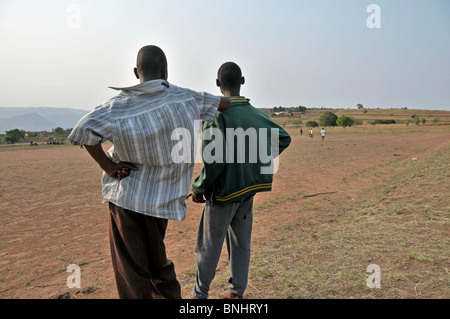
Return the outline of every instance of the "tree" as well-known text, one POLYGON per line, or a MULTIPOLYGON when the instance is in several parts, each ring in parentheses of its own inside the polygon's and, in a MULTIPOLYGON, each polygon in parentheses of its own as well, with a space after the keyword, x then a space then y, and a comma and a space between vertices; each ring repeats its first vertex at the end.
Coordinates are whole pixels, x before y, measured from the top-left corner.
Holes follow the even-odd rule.
POLYGON ((56 127, 58 128, 55 128, 51 131, 55 134, 60 135, 64 134, 64 129, 60 127, 56 127))
POLYGON ((18 142, 22 139, 23 139, 25 135, 25 131, 24 130, 14 129, 12 130, 6 131, 5 141, 10 144, 13 144, 18 142))
POLYGON ((321 126, 336 126, 336 120, 339 118, 335 114, 329 111, 327 111, 322 113, 319 119, 319 122, 321 126))
POLYGON ((317 122, 312 120, 309 121, 305 123, 307 124, 304 124, 308 127, 317 127, 319 126, 317 122))
POLYGON ((419 125, 420 121, 420 117, 416 114, 414 114, 410 117, 414 120, 411 121, 417 125, 419 125))
POLYGON ((357 108, 359 109, 363 109, 364 108, 362 104, 357 104, 357 108))
POLYGON ((340 126, 343 126, 344 128, 348 126, 351 127, 353 125, 354 121, 352 118, 344 115, 342 115, 337 119, 336 124, 340 126))

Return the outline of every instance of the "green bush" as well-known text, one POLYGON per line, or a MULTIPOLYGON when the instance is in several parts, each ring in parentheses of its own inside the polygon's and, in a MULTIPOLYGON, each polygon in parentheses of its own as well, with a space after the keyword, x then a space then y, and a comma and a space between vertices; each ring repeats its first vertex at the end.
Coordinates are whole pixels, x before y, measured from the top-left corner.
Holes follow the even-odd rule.
POLYGON ((14 129, 12 130, 6 131, 5 140, 8 144, 13 144, 18 142, 23 139, 25 135, 25 131, 24 130, 14 129))
POLYGON ((392 119, 385 120, 379 119, 377 119, 372 122, 369 123, 374 125, 377 124, 396 124, 396 121, 392 119))
POLYGON ((335 114, 329 111, 327 111, 322 113, 319 119, 319 122, 321 126, 336 126, 336 120, 339 118, 335 114))
POLYGON ((306 126, 309 127, 317 127, 319 126, 317 122, 312 120, 311 120, 307 122, 306 121, 306 126))
POLYGON ((345 115, 342 115, 337 119, 336 124, 345 128, 345 127, 349 126, 350 127, 353 125, 354 121, 352 118, 345 115))

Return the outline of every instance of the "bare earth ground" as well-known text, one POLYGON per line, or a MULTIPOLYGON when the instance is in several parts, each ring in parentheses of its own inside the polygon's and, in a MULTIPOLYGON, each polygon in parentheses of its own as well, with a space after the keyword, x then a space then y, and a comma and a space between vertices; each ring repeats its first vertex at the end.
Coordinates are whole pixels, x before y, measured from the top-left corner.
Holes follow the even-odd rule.
MULTIPOLYGON (((292 145, 281 157, 272 192, 258 194, 255 199, 250 276, 247 298, 449 298, 448 285, 449 254, 448 241, 450 132, 438 133, 330 134, 323 144, 318 136, 311 138, 294 134, 292 145), (382 274, 382 286, 379 290, 366 288, 366 269, 369 264, 379 264, 382 274), (427 181, 428 170, 437 178, 427 181)), ((33 148, 0 152, 0 158, 3 168, 0 183, 0 298, 117 298, 109 250, 107 205, 101 203, 100 169, 84 150, 74 146, 57 146, 50 148, 33 148), (78 263, 82 268, 80 289, 66 287, 67 266, 78 263)), ((166 239, 168 255, 174 262, 184 298, 190 298, 196 270, 194 251, 196 232, 203 206, 188 201, 188 216, 184 222, 169 222, 166 239)), ((211 291, 211 297, 215 298, 227 287, 228 271, 225 249, 218 266, 218 272, 211 291)), ((201 166, 196 164, 195 177, 201 166)))

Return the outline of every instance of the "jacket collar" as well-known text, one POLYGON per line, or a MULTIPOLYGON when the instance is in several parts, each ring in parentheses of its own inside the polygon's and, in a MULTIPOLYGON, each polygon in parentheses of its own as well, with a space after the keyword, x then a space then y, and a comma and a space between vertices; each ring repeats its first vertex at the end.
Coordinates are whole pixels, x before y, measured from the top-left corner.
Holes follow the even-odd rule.
POLYGON ((238 96, 240 97, 231 97, 230 100, 232 103, 249 103, 250 100, 242 96, 238 96))
POLYGON ((156 79, 158 80, 153 80, 141 83, 133 86, 127 87, 108 87, 115 90, 120 90, 124 92, 133 94, 137 95, 146 94, 151 94, 161 92, 164 90, 164 87, 169 87, 169 83, 167 81, 160 79, 156 79))

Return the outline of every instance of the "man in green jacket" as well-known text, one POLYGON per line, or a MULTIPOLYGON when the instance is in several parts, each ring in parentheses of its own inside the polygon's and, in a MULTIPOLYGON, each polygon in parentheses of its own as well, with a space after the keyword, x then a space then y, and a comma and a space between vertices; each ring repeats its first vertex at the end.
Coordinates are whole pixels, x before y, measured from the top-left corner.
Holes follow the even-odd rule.
POLYGON ((225 299, 241 299, 247 286, 250 257, 250 246, 252 227, 252 217, 253 197, 257 192, 271 191, 273 176, 277 168, 274 164, 275 159, 292 142, 289 134, 280 126, 263 113, 253 107, 245 97, 240 96, 240 89, 245 80, 238 65, 232 62, 227 62, 221 66, 218 72, 217 84, 225 97, 230 97, 233 106, 223 112, 217 112, 214 121, 205 123, 202 134, 202 155, 204 166, 199 176, 195 178, 192 184, 192 192, 193 202, 206 203, 199 226, 195 251, 197 263, 196 284, 193 290, 193 297, 201 299, 208 298, 210 284, 214 278, 224 239, 226 239, 231 274, 229 291, 221 296, 225 299))

